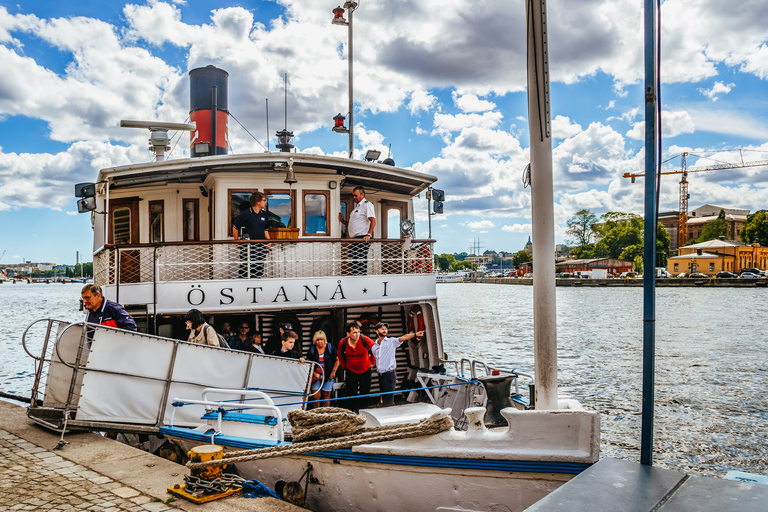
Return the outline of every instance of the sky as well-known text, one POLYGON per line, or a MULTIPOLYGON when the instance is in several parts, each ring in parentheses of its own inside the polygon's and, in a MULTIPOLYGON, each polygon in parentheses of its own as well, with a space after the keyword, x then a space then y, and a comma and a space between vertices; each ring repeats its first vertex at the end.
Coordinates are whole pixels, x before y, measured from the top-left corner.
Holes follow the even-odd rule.
MULTIPOLYGON (((274 133, 285 123, 283 76, 288 75, 287 126, 299 151, 345 156, 349 138, 332 132, 333 116, 347 109, 347 29, 330 24, 335 0, 291 0, 236 2, 224 0, 76 1, 0 1, 0 264, 28 261, 74 264, 77 250, 89 262, 92 249, 90 216, 76 213, 73 184, 94 181, 100 168, 150 160, 145 130, 119 128, 120 118, 186 122, 189 108, 188 70, 212 64, 229 72, 229 109, 238 122, 230 122, 231 153, 261 152, 267 143, 266 102, 269 107, 270 146, 274 149, 274 133)), ((356 155, 372 148, 390 152, 397 165, 438 176, 435 186, 446 191, 445 214, 431 217, 437 253, 467 252, 479 240, 480 250, 519 251, 531 235, 530 189, 523 186, 522 173, 529 160, 526 92, 525 9, 524 0, 360 0, 354 15, 354 114, 356 155)), ((566 221, 584 207, 599 215, 611 210, 643 214, 643 179, 633 183, 622 174, 644 170, 643 2, 639 0, 549 0, 548 5, 555 198, 556 243, 567 243, 566 221)), ((768 160, 768 13, 764 1, 744 0, 735 7, 721 0, 669 0, 662 2, 662 107, 663 157, 667 171, 681 168, 681 153, 688 152, 687 166, 768 160)), ((756 210, 768 208, 768 166, 689 174, 689 210, 705 204, 756 210)), ((662 178, 660 211, 678 210, 679 174, 662 178)), ((417 235, 428 236, 426 198, 417 199, 417 235)), ((171 151, 170 158, 186 158, 186 138, 171 151)))

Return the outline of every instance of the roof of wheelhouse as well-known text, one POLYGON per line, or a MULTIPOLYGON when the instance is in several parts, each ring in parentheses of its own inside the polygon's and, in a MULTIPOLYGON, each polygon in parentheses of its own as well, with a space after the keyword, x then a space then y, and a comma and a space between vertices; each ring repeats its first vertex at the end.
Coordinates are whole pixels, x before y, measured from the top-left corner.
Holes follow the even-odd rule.
POLYGON ((302 167, 301 173, 313 168, 320 174, 339 175, 344 176, 346 185, 374 185, 379 189, 397 193, 416 195, 437 180, 435 176, 384 164, 323 155, 280 152, 264 153, 237 155, 229 155, 150 162, 102 169, 99 173, 98 181, 111 180, 111 189, 165 182, 182 183, 202 183, 208 175, 219 172, 252 172, 259 169, 279 173, 285 173, 289 158, 293 160, 293 165, 302 167), (274 164, 284 164, 276 168, 274 164))

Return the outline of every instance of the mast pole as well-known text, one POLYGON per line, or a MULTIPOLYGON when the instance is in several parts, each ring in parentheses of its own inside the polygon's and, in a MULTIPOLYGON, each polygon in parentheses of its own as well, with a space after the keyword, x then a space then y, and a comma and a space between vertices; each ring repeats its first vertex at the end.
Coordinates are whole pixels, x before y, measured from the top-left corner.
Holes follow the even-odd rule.
POLYGON ((641 447, 640 460, 643 465, 652 465, 653 451, 653 434, 655 387, 655 283, 657 212, 656 199, 657 195, 656 184, 659 139, 658 134, 658 97, 660 90, 657 39, 658 21, 657 0, 644 0, 645 75, 645 210, 644 233, 644 264, 643 363, 642 408, 641 447))
POLYGON ((533 280, 535 382, 535 406, 537 410, 558 410, 556 306, 554 235, 554 205, 551 126, 549 92, 548 49, 546 21, 546 0, 528 0, 526 4, 528 41, 527 46, 528 75, 527 79, 531 166, 531 188, 533 251, 535 265, 533 280))

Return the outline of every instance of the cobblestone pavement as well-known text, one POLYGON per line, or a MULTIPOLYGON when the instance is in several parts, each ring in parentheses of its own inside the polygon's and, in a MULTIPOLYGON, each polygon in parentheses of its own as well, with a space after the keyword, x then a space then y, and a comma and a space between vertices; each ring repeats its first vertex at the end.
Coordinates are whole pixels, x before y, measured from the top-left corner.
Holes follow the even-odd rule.
POLYGON ((78 511, 84 510, 110 512, 126 511, 133 512, 159 512, 178 509, 153 498, 82 466, 63 458, 55 453, 37 446, 6 431, 0 429, 0 511, 16 511, 39 510, 51 512, 78 511))

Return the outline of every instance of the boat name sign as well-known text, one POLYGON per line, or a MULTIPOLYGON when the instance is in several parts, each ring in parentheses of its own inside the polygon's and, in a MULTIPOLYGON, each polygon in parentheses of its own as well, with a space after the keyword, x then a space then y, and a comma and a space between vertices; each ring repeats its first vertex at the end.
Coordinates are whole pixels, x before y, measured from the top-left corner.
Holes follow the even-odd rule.
MULTIPOLYGON (((434 275, 430 274, 423 275, 357 276, 305 279, 296 278, 282 279, 207 281, 161 283, 157 289, 157 312, 185 312, 192 308, 199 308, 203 310, 282 309, 289 307, 357 305, 408 300, 422 300, 434 298, 436 294, 434 275)), ((120 284, 118 301, 125 304, 148 304, 151 308, 153 291, 151 283, 120 284)), ((115 286, 106 286, 105 291, 107 296, 117 296, 115 286)))

